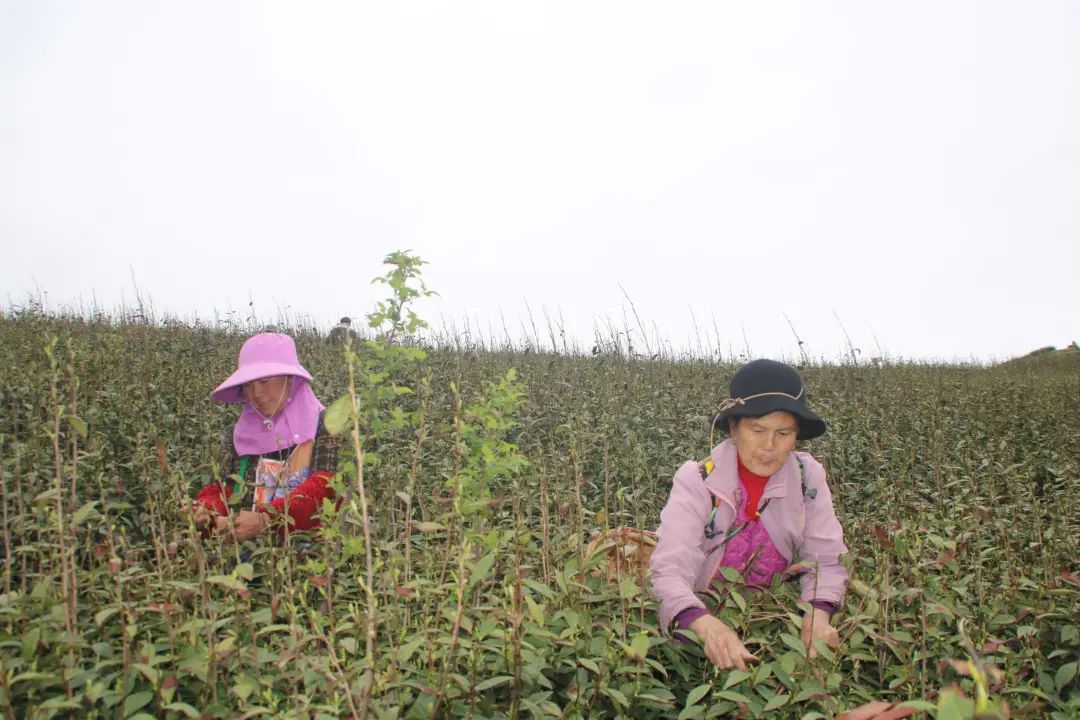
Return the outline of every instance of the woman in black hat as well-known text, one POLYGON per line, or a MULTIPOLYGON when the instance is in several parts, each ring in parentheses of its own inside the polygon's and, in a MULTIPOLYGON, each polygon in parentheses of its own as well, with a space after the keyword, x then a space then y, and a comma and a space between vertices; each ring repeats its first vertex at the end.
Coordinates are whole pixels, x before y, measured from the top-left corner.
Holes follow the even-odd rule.
POLYGON ((747 661, 756 660, 733 630, 708 611, 698 593, 723 580, 719 569, 726 567, 738 570, 749 585, 767 586, 775 575, 801 567, 801 598, 809 605, 803 621, 802 638, 812 656, 817 638, 835 647, 839 638, 829 619, 842 603, 848 575, 839 557, 847 552, 822 466, 808 453, 794 451, 797 440, 818 437, 826 431, 826 423, 806 406, 806 390, 795 368, 771 360, 756 360, 740 368, 731 380, 730 399, 723 403, 712 427, 728 430, 729 438, 712 449, 708 460, 684 464, 675 475, 671 494, 661 514, 657 545, 650 562, 652 589, 659 602, 660 626, 692 630, 702 641, 708 658, 719 667, 745 669, 747 661))

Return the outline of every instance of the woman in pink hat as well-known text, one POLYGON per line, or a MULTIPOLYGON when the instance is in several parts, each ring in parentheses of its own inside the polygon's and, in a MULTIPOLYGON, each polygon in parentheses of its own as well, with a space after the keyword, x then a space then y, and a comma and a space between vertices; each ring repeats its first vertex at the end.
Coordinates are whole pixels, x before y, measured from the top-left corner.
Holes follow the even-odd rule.
POLYGON ((210 483, 199 492, 192 507, 197 524, 243 542, 258 535, 274 524, 293 531, 317 529, 319 522, 315 515, 324 498, 333 497, 328 483, 336 471, 339 440, 325 432, 320 418, 324 408, 310 388, 311 375, 300 365, 292 337, 277 333, 262 333, 249 338, 241 347, 236 371, 212 392, 213 399, 222 403, 243 403, 243 410, 233 429, 231 456, 224 474, 239 476, 242 482, 210 483), (240 492, 244 499, 233 508, 230 524, 229 498, 240 492))

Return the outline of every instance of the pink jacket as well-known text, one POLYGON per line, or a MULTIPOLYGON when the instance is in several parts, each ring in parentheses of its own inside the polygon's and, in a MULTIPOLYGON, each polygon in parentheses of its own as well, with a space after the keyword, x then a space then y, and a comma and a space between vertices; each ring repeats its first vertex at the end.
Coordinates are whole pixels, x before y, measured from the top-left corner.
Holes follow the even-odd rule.
MULTIPOLYGON (((739 503, 740 484, 737 467, 737 451, 729 439, 712 449, 713 471, 703 481, 699 463, 692 461, 685 463, 675 475, 670 496, 661 514, 657 545, 650 561, 652 591, 659 602, 660 628, 669 628, 675 615, 688 607, 706 607, 695 593, 707 589, 725 553, 721 550, 709 552, 723 541, 727 531, 734 527, 739 503), (715 496, 720 500, 713 529, 718 533, 711 539, 706 539, 705 531, 715 496)), ((793 452, 782 468, 769 479, 763 491, 761 501, 770 500, 759 519, 777 549, 790 562, 798 561, 815 563, 800 579, 803 601, 822 600, 842 604, 848 573, 838 557, 847 552, 840 523, 836 518, 823 467, 809 453, 793 452), (799 462, 803 464, 806 494, 803 498, 799 462)))

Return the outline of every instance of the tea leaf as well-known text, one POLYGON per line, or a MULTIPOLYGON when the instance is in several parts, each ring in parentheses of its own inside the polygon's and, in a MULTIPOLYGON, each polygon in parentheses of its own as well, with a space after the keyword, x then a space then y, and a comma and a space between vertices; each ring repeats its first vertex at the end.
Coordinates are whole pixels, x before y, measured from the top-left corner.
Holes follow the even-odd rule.
POLYGON ((415 529, 425 533, 436 532, 441 531, 446 529, 445 526, 434 522, 416 522, 411 525, 415 529))
POLYGON ((350 427, 352 418, 352 399, 347 395, 343 395, 333 402, 324 412, 323 419, 323 423, 327 431, 332 435, 342 435, 350 427))
POLYGON ((1060 693, 1077 675, 1078 665, 1076 660, 1065 664, 1058 668, 1055 674, 1055 685, 1060 693))
POLYGON ((153 699, 154 695, 151 691, 140 691, 127 696, 123 704, 123 709, 124 717, 129 718, 136 712, 148 704, 153 699))
POLYGON ((685 707, 690 707, 695 705, 701 701, 709 692, 714 687, 710 684, 701 684, 691 690, 688 694, 686 700, 685 707))
POLYGON ((726 680, 722 689, 728 689, 746 680, 751 677, 751 673, 749 672, 736 669, 728 671, 726 680))
POLYGON ((481 682, 476 685, 476 691, 481 692, 503 685, 507 684, 513 681, 513 676, 505 675, 500 675, 488 679, 481 682))

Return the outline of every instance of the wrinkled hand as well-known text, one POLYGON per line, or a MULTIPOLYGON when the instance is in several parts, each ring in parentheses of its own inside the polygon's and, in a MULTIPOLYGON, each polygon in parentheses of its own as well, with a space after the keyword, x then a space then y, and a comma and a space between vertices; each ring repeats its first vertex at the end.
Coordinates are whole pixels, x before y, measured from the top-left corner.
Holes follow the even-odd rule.
POLYGON ((193 502, 189 505, 181 508, 181 512, 192 515, 194 523, 196 527, 209 527, 218 516, 217 512, 199 502, 193 502))
POLYGON ((759 659, 749 652, 739 638, 737 633, 714 616, 706 615, 695 619, 690 625, 690 629, 694 631, 702 641, 706 655, 718 668, 723 669, 736 668, 745 671, 747 662, 755 662, 759 659))
POLYGON ((828 647, 838 648, 840 643, 838 631, 831 626, 829 612, 816 608, 812 608, 804 615, 801 635, 802 641, 807 648, 809 659, 817 656, 817 650, 813 644, 815 640, 823 640, 828 647))
POLYGON ((231 526, 229 517, 219 516, 214 518, 216 531, 225 539, 234 539, 239 543, 255 537, 261 533, 270 523, 269 514, 251 511, 241 511, 231 516, 231 526))

